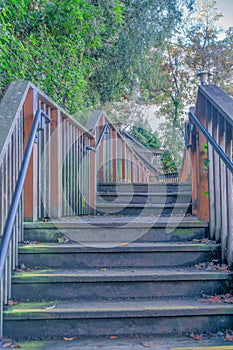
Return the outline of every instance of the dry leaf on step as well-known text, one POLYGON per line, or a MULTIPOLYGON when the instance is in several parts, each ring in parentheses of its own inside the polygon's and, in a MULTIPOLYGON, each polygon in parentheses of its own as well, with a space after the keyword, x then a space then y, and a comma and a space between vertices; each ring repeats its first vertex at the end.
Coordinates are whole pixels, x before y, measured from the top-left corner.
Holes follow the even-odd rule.
POLYGON ((150 341, 146 341, 142 343, 143 346, 148 348, 153 346, 154 344, 155 343, 150 341))
POLYGON ((75 336, 72 337, 64 337, 63 339, 66 341, 72 341, 78 338, 75 336))

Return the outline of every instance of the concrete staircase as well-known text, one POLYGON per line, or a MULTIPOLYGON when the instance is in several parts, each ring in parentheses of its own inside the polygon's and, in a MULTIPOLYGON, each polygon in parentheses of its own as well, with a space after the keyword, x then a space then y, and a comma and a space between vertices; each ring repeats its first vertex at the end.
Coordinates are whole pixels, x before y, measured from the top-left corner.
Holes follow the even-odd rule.
POLYGON ((98 187, 97 202, 97 209, 98 213, 105 213, 121 215, 165 215, 191 213, 191 183, 151 183, 147 184, 135 183, 132 184, 128 183, 100 183, 98 187))
POLYGON ((21 269, 13 275, 12 297, 17 303, 8 307, 4 314, 4 335, 18 339, 61 339, 65 337, 124 336, 140 336, 183 335, 188 333, 208 331, 215 332, 233 327, 233 304, 201 302, 197 300, 204 295, 224 294, 228 291, 231 284, 232 273, 216 266, 216 260, 220 258, 220 245, 207 240, 208 224, 199 221, 194 217, 178 212, 173 215, 176 204, 182 204, 181 198, 187 198, 189 213, 190 193, 187 183, 183 186, 176 184, 150 186, 140 185, 133 185, 133 203, 129 200, 130 186, 124 184, 112 186, 102 184, 99 188, 98 210, 102 212, 103 206, 100 202, 103 198, 109 202, 108 210, 111 214, 111 205, 115 206, 113 198, 124 198, 124 205, 127 201, 127 211, 123 208, 111 215, 100 215, 89 217, 66 218, 51 222, 25 223, 25 241, 20 248, 19 253, 21 269), (173 209, 166 212, 165 216, 152 214, 135 214, 134 200, 144 203, 144 198, 150 210, 166 203, 173 209), (114 190, 120 186, 120 195, 114 190), (165 199, 160 189, 165 190, 165 199), (149 187, 149 199, 146 195, 149 187))

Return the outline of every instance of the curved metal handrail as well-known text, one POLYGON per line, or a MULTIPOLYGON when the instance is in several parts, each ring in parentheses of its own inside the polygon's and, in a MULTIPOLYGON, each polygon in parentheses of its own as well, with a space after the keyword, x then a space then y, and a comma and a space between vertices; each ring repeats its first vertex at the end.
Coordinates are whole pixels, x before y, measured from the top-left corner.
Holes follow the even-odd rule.
POLYGON ((10 243, 12 236, 13 228, 18 208, 20 201, 27 172, 33 147, 33 143, 35 142, 37 135, 38 129, 43 130, 43 126, 44 122, 51 122, 49 117, 42 109, 38 109, 35 116, 32 126, 30 134, 26 148, 18 178, 10 207, 8 213, 0 245, 0 280, 2 279, 5 265, 8 253, 10 243), (42 127, 40 129, 40 122, 42 127))

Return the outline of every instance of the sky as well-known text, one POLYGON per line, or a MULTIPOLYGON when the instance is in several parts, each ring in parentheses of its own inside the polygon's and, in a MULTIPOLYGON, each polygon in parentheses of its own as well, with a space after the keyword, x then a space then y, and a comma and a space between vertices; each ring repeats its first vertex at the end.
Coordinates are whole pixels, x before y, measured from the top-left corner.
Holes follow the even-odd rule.
POLYGON ((225 29, 229 28, 231 25, 233 28, 233 0, 217 0, 217 7, 219 11, 220 12, 222 13, 224 17, 221 18, 219 22, 220 25, 225 29))

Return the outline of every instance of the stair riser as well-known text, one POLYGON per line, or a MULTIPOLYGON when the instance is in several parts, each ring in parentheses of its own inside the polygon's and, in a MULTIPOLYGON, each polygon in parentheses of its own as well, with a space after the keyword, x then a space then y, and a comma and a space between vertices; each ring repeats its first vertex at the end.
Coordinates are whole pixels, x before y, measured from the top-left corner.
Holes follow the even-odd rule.
POLYGON ((114 318, 109 315, 105 318, 100 318, 64 319, 52 319, 44 320, 37 319, 33 320, 13 321, 5 320, 4 327, 4 335, 7 337, 14 335, 14 339, 48 339, 53 338, 62 339, 63 337, 84 336, 88 337, 101 336, 120 336, 157 335, 184 335, 192 332, 196 333, 211 332, 216 332, 220 329, 232 329, 233 325, 232 315, 194 316, 160 317, 149 317, 145 311, 145 316, 137 317, 132 317, 129 313, 129 316, 124 318, 114 318))
POLYGON ((17 300, 28 301, 39 301, 70 300, 95 300, 106 299, 145 298, 188 297, 199 298, 204 293, 208 295, 219 294, 226 292, 223 280, 198 281, 194 280, 184 281, 162 281, 129 281, 126 280, 121 282, 86 282, 76 283, 72 282, 48 283, 37 283, 32 281, 28 283, 18 284, 20 283, 13 283, 12 288, 12 298, 17 300))
POLYGON ((138 204, 170 204, 178 202, 179 203, 187 203, 188 206, 191 201, 191 199, 190 194, 186 195, 181 194, 177 196, 177 194, 175 194, 167 195, 162 193, 158 195, 151 195, 145 196, 134 194, 133 195, 119 194, 120 195, 108 194, 104 195, 104 194, 99 195, 97 199, 97 206, 101 204, 102 203, 109 203, 110 205, 116 203, 138 204))
POLYGON ((98 242, 117 242, 128 242, 136 241, 147 242, 163 242, 190 241, 194 239, 207 238, 207 228, 203 227, 177 227, 173 228, 165 227, 158 227, 128 228, 123 224, 119 227, 101 227, 101 230, 97 232, 98 227, 96 226, 86 228, 74 229, 76 228, 57 229, 53 228, 49 229, 37 228, 39 229, 24 229, 24 237, 25 241, 32 241, 56 243, 58 242, 58 238, 67 237, 72 240, 79 243, 98 242))
POLYGON ((219 258, 219 254, 214 254, 210 251, 195 252, 189 251, 180 251, 162 252, 158 251, 152 252, 145 252, 105 253, 69 253, 51 253, 48 251, 47 253, 33 254, 20 254, 19 258, 19 262, 24 264, 27 266, 34 266, 44 268, 50 267, 55 268, 63 267, 64 268, 92 268, 125 267, 168 267, 189 266, 199 262, 208 261, 215 258, 219 258))
POLYGON ((122 193, 126 192, 133 193, 139 193, 137 192, 144 193, 164 193, 162 194, 169 192, 169 193, 176 192, 180 193, 183 192, 190 192, 191 194, 191 185, 187 183, 177 184, 178 183, 160 184, 127 184, 110 184, 106 183, 108 184, 99 184, 98 187, 98 191, 101 192, 113 192, 122 193))
POLYGON ((192 210, 192 209, 191 205, 187 206, 180 206, 177 204, 173 205, 169 205, 169 207, 165 207, 162 205, 159 207, 154 208, 154 207, 143 207, 136 208, 132 206, 131 207, 129 203, 125 208, 123 204, 122 207, 116 206, 113 204, 106 206, 106 203, 103 207, 103 205, 96 205, 97 213, 101 215, 103 214, 124 215, 136 216, 143 215, 160 215, 183 214, 191 214, 192 210))

